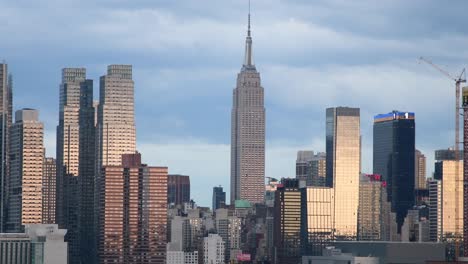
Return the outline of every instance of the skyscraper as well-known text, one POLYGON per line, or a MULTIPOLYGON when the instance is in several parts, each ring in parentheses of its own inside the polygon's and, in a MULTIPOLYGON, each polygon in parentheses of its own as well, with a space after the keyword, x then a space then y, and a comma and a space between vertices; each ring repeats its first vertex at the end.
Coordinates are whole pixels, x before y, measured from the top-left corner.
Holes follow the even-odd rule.
POLYGON ((301 192, 299 188, 299 180, 295 179, 282 179, 281 185, 279 185, 275 194, 275 211, 274 220, 275 222, 274 243, 277 253, 278 263, 297 263, 301 255, 300 253, 301 249, 301 192))
POLYGON ((44 154, 43 147, 43 124, 38 120, 39 111, 32 109, 22 109, 15 112, 15 122, 11 128, 10 152, 11 164, 10 170, 9 195, 8 215, 6 228, 7 232, 19 233, 24 231, 24 224, 42 224, 42 187, 43 165, 44 154))
POLYGON ((462 154, 463 160, 463 183, 464 181, 463 190, 463 205, 464 203, 463 210, 463 246, 464 256, 468 258, 468 87, 463 87, 462 92, 463 119, 463 156, 462 154))
POLYGON ((8 75, 8 68, 6 63, 0 63, 0 91, 1 95, 0 116, 1 120, 0 121, 1 126, 0 129, 0 200, 0 233, 5 231, 5 215, 7 206, 8 192, 8 187, 7 185, 9 181, 8 177, 9 173, 9 141, 10 129, 12 122, 12 79, 11 75, 8 75))
POLYGON ((181 175, 168 175, 168 191, 167 189, 168 197, 168 204, 181 205, 190 201, 190 178, 189 176, 181 175))
POLYGON ((422 189, 427 189, 426 184, 426 159, 425 155, 418 150, 415 150, 415 189, 424 190, 422 189))
POLYGON ((59 124, 57 128, 57 171, 56 194, 56 220, 60 227, 67 229, 66 239, 68 246, 70 263, 91 262, 87 257, 93 255, 86 251, 82 252, 82 246, 89 247, 93 242, 88 240, 80 243, 82 231, 93 237, 92 230, 93 226, 93 206, 94 193, 93 195, 95 159, 93 154, 95 150, 94 142, 95 138, 94 128, 94 110, 92 110, 93 84, 92 80, 86 80, 86 68, 63 68, 62 73, 62 82, 60 86, 59 111, 59 124), (81 207, 85 208, 82 215, 81 207), (88 113, 92 111, 92 116, 88 113), (79 222, 83 220, 83 225, 79 222))
POLYGON ((310 162, 314 156, 314 152, 312 151, 306 151, 302 150, 297 152, 296 167, 296 179, 298 179, 300 183, 301 185, 301 183, 305 184, 307 180, 310 170, 310 162))
POLYGON ((384 200, 386 203, 386 197, 383 197, 383 188, 385 188, 385 182, 381 182, 381 176, 372 174, 370 175, 363 174, 360 179, 359 194, 358 226, 358 240, 377 241, 382 239, 382 229, 381 225, 383 224, 382 211, 382 207, 384 200))
POLYGON ((441 180, 433 179, 428 181, 429 195, 429 219, 430 225, 429 229, 430 237, 430 241, 437 242, 442 238, 442 211, 441 206, 442 198, 441 200, 442 195, 442 191, 441 180))
POLYGON ((415 118, 414 113, 394 111, 387 114, 382 114, 374 116, 373 151, 373 166, 374 174, 380 174, 387 183, 387 199, 391 204, 391 211, 396 213, 396 217, 398 228, 398 233, 400 233, 407 211, 415 205, 415 118))
POLYGON ((213 187, 212 206, 212 210, 215 211, 215 210, 223 207, 226 203, 226 194, 223 190, 223 187, 221 186, 217 186, 219 187, 213 187))
POLYGON ((122 165, 110 165, 102 167, 101 180, 98 190, 100 194, 98 217, 99 221, 98 232, 98 263, 164 263, 166 258, 167 193, 167 167, 154 167, 141 164, 141 154, 122 154, 122 165))
POLYGON ((56 204, 56 159, 49 157, 45 157, 43 164, 43 169, 42 192, 42 206, 43 224, 55 224, 56 222, 55 216, 56 204))
POLYGON ((326 185, 334 188, 334 219, 335 237, 338 239, 356 239, 359 195, 360 157, 360 108, 339 107, 334 108, 327 108, 326 113, 326 185))
POLYGON ((265 155, 265 119, 264 96, 264 90, 261 84, 260 75, 253 62, 252 49, 252 40, 250 28, 250 13, 249 15, 248 30, 247 34, 245 52, 245 59, 241 70, 237 77, 237 85, 233 92, 233 104, 231 122, 231 205, 236 200, 247 200, 253 203, 263 203, 264 197, 265 155))
POLYGON ((304 184, 304 182, 306 186, 312 186, 321 187, 325 186, 326 172, 326 154, 322 152, 315 153, 312 151, 298 151, 298 154, 296 162, 296 178, 300 180, 300 184, 304 184))

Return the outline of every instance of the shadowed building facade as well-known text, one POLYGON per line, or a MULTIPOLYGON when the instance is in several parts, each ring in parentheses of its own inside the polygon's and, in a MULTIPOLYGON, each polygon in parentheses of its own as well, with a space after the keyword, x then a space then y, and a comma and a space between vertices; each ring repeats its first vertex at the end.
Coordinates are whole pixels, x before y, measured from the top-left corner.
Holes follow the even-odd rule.
POLYGON ((50 157, 44 158, 43 169, 42 194, 43 200, 42 208, 43 220, 43 224, 55 224, 56 222, 55 216, 56 204, 56 160, 50 157))
POLYGON ((168 175, 168 191, 167 189, 168 195, 168 204, 181 205, 185 203, 190 201, 190 177, 185 175, 168 175))
POLYGON ((374 116, 373 141, 373 170, 375 174, 381 175, 383 180, 387 182, 387 201, 391 202, 391 211, 396 213, 396 218, 399 234, 408 210, 412 208, 415 204, 415 118, 414 113, 394 111, 387 114, 382 114, 374 116))
POLYGON ((0 209, 0 233, 5 231, 5 225, 8 195, 9 169, 9 142, 10 128, 12 124, 12 76, 8 74, 8 65, 5 63, 0 63, 0 135, 0 209))
POLYGON ((104 166, 101 173, 102 177, 98 190, 100 194, 98 217, 99 221, 98 232, 98 263, 106 264, 147 263, 165 263, 166 257, 167 196, 167 167, 154 167, 141 164, 141 154, 122 154, 122 166, 104 166))
POLYGON ((265 153, 265 119, 264 96, 264 90, 261 84, 260 75, 253 62, 252 51, 252 39, 250 29, 250 13, 249 16, 248 31, 246 42, 245 60, 241 70, 237 77, 237 85, 233 92, 233 105, 231 119, 231 181, 230 185, 231 193, 231 205, 236 200, 247 200, 253 204, 264 202, 265 153))

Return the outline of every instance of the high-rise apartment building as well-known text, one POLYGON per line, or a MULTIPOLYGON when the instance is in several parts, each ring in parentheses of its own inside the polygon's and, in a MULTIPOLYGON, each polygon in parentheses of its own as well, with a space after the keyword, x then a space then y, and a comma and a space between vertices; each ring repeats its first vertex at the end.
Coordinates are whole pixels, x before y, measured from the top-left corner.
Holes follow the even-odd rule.
POLYGON ((123 154, 121 165, 117 166, 113 165, 103 166, 98 190, 100 194, 98 214, 98 248, 98 263, 164 263, 166 259, 167 192, 167 167, 154 167, 141 164, 141 154, 123 154))
POLYGON ((181 175, 168 175, 168 191, 167 189, 168 197, 168 204, 181 205, 190 201, 190 178, 189 176, 181 175))
POLYGON ((225 250, 225 244, 222 238, 217 234, 209 234, 208 237, 203 238, 203 264, 224 264, 225 262, 225 258, 224 254, 225 250))
POLYGON ((265 119, 264 96, 264 90, 261 84, 260 75, 253 62, 252 49, 252 40, 250 28, 250 13, 249 15, 248 32, 246 40, 245 60, 242 68, 237 77, 237 85, 233 92, 233 104, 231 120, 231 192, 231 205, 236 200, 247 200, 252 203, 264 203, 264 197, 265 157, 265 119))
POLYGON ((282 179, 281 183, 277 188, 275 195, 275 211, 274 220, 275 222, 274 243, 277 253, 278 263, 297 263, 300 257, 301 245, 301 192, 299 188, 299 181, 296 179, 282 179))
POLYGON ((225 250, 224 257, 225 255, 225 262, 227 262, 235 256, 231 256, 231 252, 240 251, 241 249, 241 235, 242 219, 236 216, 230 215, 229 209, 217 209, 216 212, 215 225, 217 233, 221 236, 224 242, 225 250))
POLYGON ((422 190, 427 189, 426 182, 426 159, 425 155, 420 152, 419 150, 415 150, 415 189, 422 190))
POLYGON ((0 233, 5 231, 5 225, 8 195, 9 169, 9 142, 10 128, 12 124, 12 77, 8 73, 8 67, 6 63, 0 63, 0 101, 1 99, 0 108, 0 122, 1 126, 0 129, 0 170, 0 233))
POLYGON ((223 190, 223 187, 221 186, 216 186, 218 187, 213 187, 212 206, 212 210, 214 211, 217 209, 221 208, 226 205, 226 194, 223 190))
POLYGON ((382 239, 382 229, 383 219, 382 217, 383 213, 382 206, 385 201, 386 203, 386 197, 383 197, 383 189, 386 183, 382 181, 380 175, 370 174, 363 174, 360 179, 359 194, 358 226, 358 240, 377 241, 382 239))
POLYGON ((94 199, 95 139, 93 98, 93 81, 86 79, 86 68, 63 68, 62 73, 62 82, 60 86, 59 109, 59 124, 57 128, 57 152, 56 211, 56 220, 60 227, 68 230, 65 238, 68 243, 69 257, 70 263, 93 263, 95 239, 94 241, 94 199))
POLYGON ((301 181, 304 185, 306 182, 309 174, 310 168, 310 164, 309 164, 312 159, 314 155, 314 151, 308 151, 302 150, 297 152, 296 167, 296 179, 298 179, 301 185, 301 181))
POLYGON ((387 114, 382 114, 374 116, 373 143, 373 166, 374 174, 380 174, 387 183, 387 199, 391 204, 391 211, 396 213, 396 217, 398 228, 398 233, 400 233, 407 211, 415 205, 415 118, 414 113, 394 111, 387 114))
MULTIPOLYGON (((468 183, 468 87, 463 87, 462 92, 463 119, 463 156, 462 154, 463 160, 463 179, 464 183, 468 183)), ((463 205, 464 203, 463 212, 463 253, 465 257, 468 257, 468 184, 463 184, 463 205)))
POLYGON ((442 189, 441 180, 432 179, 428 181, 429 197, 429 222, 430 224, 429 229, 429 233, 430 241, 437 242, 441 240, 442 236, 442 208, 441 204, 442 200, 442 189))
POLYGON ((359 195, 360 157, 360 108, 339 107, 326 109, 326 186, 334 188, 334 219, 335 237, 338 239, 356 239, 357 233, 357 227, 359 195))
POLYGON ((29 224, 42 224, 42 193, 43 161, 44 157, 43 144, 43 123, 39 121, 39 111, 32 109, 22 109, 15 112, 15 123, 11 126, 10 149, 10 160, 11 164, 10 169, 9 193, 8 216, 6 224, 6 232, 19 233, 24 231, 24 225, 29 224))
POLYGON ((43 167, 42 190, 42 212, 43 224, 55 224, 56 222, 55 216, 56 204, 56 159, 49 157, 44 158, 43 167))
POLYGON ((321 256, 322 254, 322 250, 327 246, 329 246, 334 239, 334 192, 333 188, 327 187, 308 186, 307 188, 301 188, 301 239, 302 255, 321 256))

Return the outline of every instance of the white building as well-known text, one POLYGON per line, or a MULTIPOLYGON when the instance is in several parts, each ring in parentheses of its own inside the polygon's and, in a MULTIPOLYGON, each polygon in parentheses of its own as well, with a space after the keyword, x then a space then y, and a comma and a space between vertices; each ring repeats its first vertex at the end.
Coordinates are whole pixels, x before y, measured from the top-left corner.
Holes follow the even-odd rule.
POLYGON ((224 263, 225 244, 222 238, 217 234, 209 234, 209 236, 204 238, 203 248, 204 252, 204 264, 224 264, 225 262, 224 263))
POLYGON ((67 263, 67 242, 64 242, 64 237, 67 231, 64 229, 58 229, 58 225, 54 224, 30 224, 25 226, 25 233, 4 233, 0 234, 0 247, 1 251, 0 258, 0 263, 4 263, 27 264, 31 263, 50 264, 60 264, 67 263))
POLYGON ((166 257, 166 264, 198 264, 198 252, 196 251, 191 252, 177 251, 172 251, 169 249, 169 245, 168 244, 168 249, 166 257))

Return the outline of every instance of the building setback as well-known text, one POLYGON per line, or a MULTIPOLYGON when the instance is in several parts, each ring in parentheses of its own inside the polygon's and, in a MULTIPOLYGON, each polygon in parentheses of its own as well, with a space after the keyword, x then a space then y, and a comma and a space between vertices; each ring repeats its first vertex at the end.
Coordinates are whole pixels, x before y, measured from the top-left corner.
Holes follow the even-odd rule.
POLYGON ((43 224, 52 224, 56 223, 55 215, 56 205, 56 159, 49 157, 44 158, 43 169, 42 192, 42 206, 43 224))
POLYGON ((167 167, 152 167, 141 163, 141 157, 139 153, 122 155, 122 166, 109 165, 102 168, 102 178, 98 190, 100 194, 98 218, 98 263, 164 263, 166 259, 166 236, 167 214, 167 167))
POLYGON ((4 232, 5 228, 5 218, 8 202, 8 187, 9 177, 8 179, 9 171, 9 154, 10 128, 12 124, 12 76, 8 74, 8 67, 6 63, 0 63, 0 101, 1 99, 0 108, 0 157, 1 161, 0 162, 0 232, 4 232))
POLYGON ((253 62, 252 49, 252 40, 250 28, 250 13, 249 16, 248 31, 246 41, 245 59, 241 70, 237 77, 237 85, 233 92, 233 104, 231 122, 231 204, 234 204, 235 200, 247 200, 253 204, 264 202, 265 153, 265 119, 264 96, 264 90, 261 84, 260 75, 253 62))
POLYGON ((394 111, 387 114, 382 114, 374 116, 373 141, 373 168, 374 174, 380 174, 387 183, 387 201, 391 202, 391 211, 396 213, 396 218, 399 234, 402 226, 408 210, 412 208, 415 204, 415 118, 414 113, 394 111))
POLYGON ((190 201, 190 178, 189 176, 181 175, 168 175, 168 195, 167 200, 168 198, 168 204, 181 205, 190 201))
POLYGON ((335 238, 339 240, 343 239, 347 240, 356 239, 357 233, 357 225, 359 194, 360 156, 360 108, 339 107, 334 108, 327 108, 326 114, 326 186, 334 188, 334 218, 335 238))
POLYGON ((43 161, 44 157, 43 144, 43 123, 39 122, 38 111, 33 109, 22 109, 15 112, 15 122, 11 128, 10 152, 11 168, 10 166, 9 197, 8 216, 6 224, 6 232, 19 233, 24 232, 24 225, 29 224, 42 224, 42 193, 43 161))

